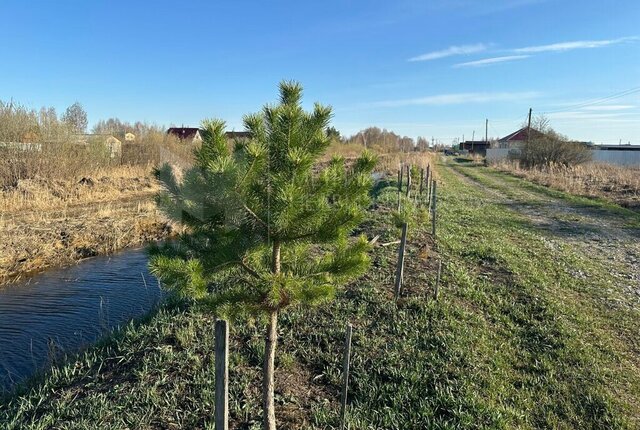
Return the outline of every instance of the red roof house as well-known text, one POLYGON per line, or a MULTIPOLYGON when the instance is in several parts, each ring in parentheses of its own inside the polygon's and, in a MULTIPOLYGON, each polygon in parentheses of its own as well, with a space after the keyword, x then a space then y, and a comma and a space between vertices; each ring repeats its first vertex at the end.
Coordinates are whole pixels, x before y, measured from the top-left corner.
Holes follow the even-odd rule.
POLYGON ((199 128, 176 127, 172 127, 167 130, 167 134, 174 136, 182 140, 188 140, 193 142, 202 141, 202 137, 201 137, 199 128))
POLYGON ((545 134, 533 128, 524 127, 498 140, 498 146, 501 148, 512 148, 520 146, 524 143, 529 139, 533 140, 545 137, 545 134))

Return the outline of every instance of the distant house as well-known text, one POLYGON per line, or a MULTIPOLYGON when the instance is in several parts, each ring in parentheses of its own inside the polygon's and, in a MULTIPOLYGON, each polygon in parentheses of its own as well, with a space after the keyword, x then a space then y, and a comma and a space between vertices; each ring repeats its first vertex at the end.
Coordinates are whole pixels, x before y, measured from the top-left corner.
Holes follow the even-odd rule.
POLYGON ((473 154, 478 154, 484 156, 486 155, 486 149, 490 148, 491 142, 482 140, 483 141, 465 141, 460 144, 460 149, 465 150, 473 154))
POLYGON ((122 153, 122 142, 118 139, 113 136, 109 136, 104 140, 104 144, 109 151, 110 155, 110 158, 114 158, 119 157, 122 153))
POLYGON ((640 166, 640 145, 622 144, 604 144, 600 145, 592 145, 592 160, 597 163, 604 163, 628 167, 639 168, 640 166))
POLYGON ((594 145, 593 144, 592 149, 607 151, 640 151, 640 145, 632 145, 628 144, 624 145, 616 144, 610 145, 606 145, 602 144, 604 145, 594 145))
POLYGON ((89 143, 96 144, 96 143, 101 144, 109 151, 110 158, 115 158, 120 156, 122 152, 122 141, 112 135, 108 134, 79 134, 74 136, 76 140, 75 143, 82 145, 88 145, 89 143))
POLYGON ((114 136, 118 138, 118 139, 127 143, 130 143, 135 142, 136 138, 136 134, 129 132, 122 131, 120 132, 114 133, 114 136))
POLYGON ((546 136, 545 133, 539 131, 533 128, 524 127, 498 140, 497 147, 502 148, 507 148, 511 149, 520 147, 529 139, 533 139, 531 140, 542 138, 546 136))
POLYGON ((174 136, 183 141, 189 141, 193 143, 203 141, 200 133, 200 129, 196 128, 176 127, 172 127, 167 130, 168 135, 174 136))
POLYGON ((228 140, 241 140, 250 139, 251 137, 251 133, 247 131, 242 131, 238 132, 233 131, 229 132, 226 132, 225 134, 228 140))

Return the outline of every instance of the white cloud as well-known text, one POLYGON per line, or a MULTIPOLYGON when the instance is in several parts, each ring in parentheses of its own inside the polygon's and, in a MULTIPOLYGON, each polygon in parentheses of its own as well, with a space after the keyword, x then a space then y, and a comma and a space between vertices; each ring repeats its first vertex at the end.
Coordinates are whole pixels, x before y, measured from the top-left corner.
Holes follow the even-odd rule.
POLYGON ((603 47, 617 44, 629 41, 638 40, 638 37, 634 36, 635 37, 626 37, 614 39, 602 40, 592 40, 563 42, 544 45, 532 46, 521 48, 513 49, 513 52, 518 53, 528 53, 551 52, 561 52, 578 49, 590 49, 603 47))
POLYGON ((582 110, 595 111, 617 111, 631 109, 635 108, 637 106, 631 105, 602 105, 598 106, 593 106, 583 107, 582 110))
POLYGON ((530 91, 531 92, 507 92, 485 93, 463 93, 443 94, 423 97, 419 98, 392 100, 381 101, 372 103, 371 106, 376 107, 396 107, 422 105, 432 105, 436 106, 475 103, 483 103, 505 101, 511 101, 534 98, 539 96, 539 93, 530 91))
POLYGON ((487 49, 487 46, 481 43, 469 45, 452 46, 443 50, 435 51, 427 53, 417 56, 413 57, 408 60, 413 62, 418 61, 426 61, 438 59, 452 56, 472 54, 484 51, 487 49))
POLYGON ((511 61, 528 58, 531 56, 527 55, 513 55, 511 56, 505 56, 489 58, 468 62, 456 64, 452 67, 460 68, 461 67, 477 67, 489 65, 499 63, 511 61))

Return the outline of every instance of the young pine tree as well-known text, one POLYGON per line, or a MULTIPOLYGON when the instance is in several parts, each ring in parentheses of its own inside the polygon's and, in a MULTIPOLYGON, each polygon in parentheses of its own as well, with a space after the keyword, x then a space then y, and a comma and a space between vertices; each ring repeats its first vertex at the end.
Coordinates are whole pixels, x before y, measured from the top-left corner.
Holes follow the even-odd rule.
POLYGON ((156 172, 165 189, 158 197, 159 206, 173 219, 188 227, 178 240, 152 250, 150 266, 163 285, 212 309, 219 315, 241 315, 265 317, 266 325, 263 385, 264 429, 275 430, 274 397, 274 362, 276 346, 278 314, 289 306, 319 304, 332 299, 337 287, 367 270, 369 245, 365 237, 354 238, 349 235, 363 218, 372 184, 371 174, 376 162, 374 156, 366 152, 350 167, 345 166, 345 160, 335 156, 326 166, 318 163, 331 141, 326 132, 331 116, 330 108, 316 104, 310 113, 301 108, 302 87, 296 82, 281 82, 280 87, 280 103, 263 107, 262 112, 244 117, 244 124, 251 137, 229 148, 222 120, 205 120, 202 125, 203 146, 195 152, 195 165, 178 180, 169 165, 165 165, 156 172))

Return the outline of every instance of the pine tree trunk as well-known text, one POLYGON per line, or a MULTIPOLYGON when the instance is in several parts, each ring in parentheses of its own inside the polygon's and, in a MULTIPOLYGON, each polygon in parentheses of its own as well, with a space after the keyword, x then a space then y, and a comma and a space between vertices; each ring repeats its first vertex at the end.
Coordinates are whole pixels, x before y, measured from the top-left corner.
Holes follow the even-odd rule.
POLYGON ((281 247, 280 242, 276 241, 273 245, 272 256, 272 273, 277 274, 281 273, 280 272, 281 263, 280 256, 280 251, 281 247))
POLYGON ((273 311, 270 315, 270 319, 268 327, 267 336, 265 340, 265 357, 263 373, 263 396, 264 430, 276 430, 275 408, 274 401, 274 383, 275 361, 275 355, 277 339, 277 311, 273 311))
MULTIPOLYGON (((269 316, 269 323, 265 340, 265 353, 263 373, 263 426, 264 430, 276 430, 275 408, 274 401, 275 359, 275 355, 277 340, 277 324, 278 310, 272 310, 269 316)), ((280 273, 281 262, 280 257, 280 244, 277 240, 273 245, 272 262, 272 272, 276 274, 280 273)))

